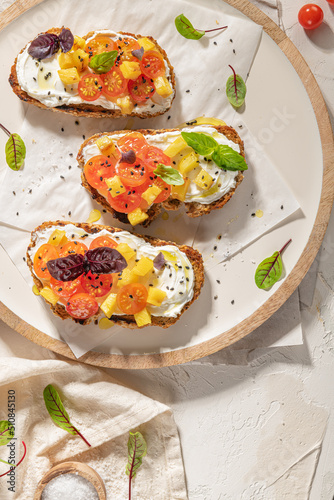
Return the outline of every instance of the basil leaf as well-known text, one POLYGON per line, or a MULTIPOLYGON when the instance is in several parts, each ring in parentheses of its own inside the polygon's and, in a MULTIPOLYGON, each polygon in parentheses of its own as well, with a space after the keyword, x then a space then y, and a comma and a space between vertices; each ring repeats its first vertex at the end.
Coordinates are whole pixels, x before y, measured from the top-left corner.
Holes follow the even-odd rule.
POLYGON ((89 63, 90 68, 92 68, 96 73, 100 74, 107 73, 111 69, 114 64, 118 54, 118 51, 114 50, 115 51, 105 52, 100 53, 102 54, 97 54, 92 57, 89 63))
POLYGON ((248 169, 248 167, 243 156, 239 154, 239 153, 229 146, 220 144, 215 150, 211 156, 212 160, 216 163, 217 166, 225 170, 236 171, 243 171, 248 169))
POLYGON ((74 37, 71 31, 68 29, 63 28, 58 38, 59 38, 59 42, 61 50, 65 53, 70 51, 72 49, 74 42, 74 37))
POLYGON ((182 14, 175 18, 175 25, 178 32, 184 37, 188 39, 198 40, 204 36, 205 32, 204 30, 196 30, 188 19, 182 14))
MULTIPOLYGON (((130 480, 136 476, 136 472, 142 463, 142 458, 146 455, 147 451, 147 447, 146 442, 144 438, 140 432, 134 432, 136 433, 129 432, 128 449, 128 461, 125 472, 129 477, 130 480)), ((131 487, 131 481, 130 484, 131 487)))
POLYGON ((20 169, 24 162, 26 154, 26 149, 25 144, 21 137, 17 133, 11 134, 5 146, 6 160, 7 164, 11 169, 16 171, 20 169))
POLYGON ((280 278, 282 274, 283 266, 281 257, 279 252, 276 251, 271 257, 263 260, 259 265, 256 270, 255 275, 255 282, 258 288, 263 289, 268 289, 277 282, 280 278))
POLYGON ((9 421, 0 421, 0 446, 3 446, 8 444, 13 438, 15 434, 14 427, 9 421))
POLYGON ((154 170, 154 174, 161 178, 163 181, 170 185, 183 185, 184 183, 184 179, 182 175, 181 175, 179 171, 169 166, 163 165, 165 164, 158 163, 158 167, 154 170))
POLYGON ((127 267, 127 262, 120 252, 113 248, 107 247, 99 247, 92 250, 88 250, 85 254, 84 258, 84 262, 85 272, 91 271, 91 273, 96 274, 101 274, 118 273, 127 267))
POLYGON ((181 132, 181 134, 186 143, 195 150, 195 152, 201 155, 208 155, 212 153, 216 149, 218 145, 217 141, 211 137, 203 133, 189 132, 181 132))
POLYGON ((226 94, 229 101, 235 108, 239 108, 244 102, 246 94, 246 85, 244 81, 241 76, 235 73, 234 69, 230 66, 233 71, 233 75, 229 77, 226 83, 226 94))
POLYGON ((46 265, 49 272, 54 279, 61 281, 72 281, 79 277, 80 275, 84 273, 84 256, 80 254, 72 254, 65 257, 61 257, 56 259, 49 260, 46 265))

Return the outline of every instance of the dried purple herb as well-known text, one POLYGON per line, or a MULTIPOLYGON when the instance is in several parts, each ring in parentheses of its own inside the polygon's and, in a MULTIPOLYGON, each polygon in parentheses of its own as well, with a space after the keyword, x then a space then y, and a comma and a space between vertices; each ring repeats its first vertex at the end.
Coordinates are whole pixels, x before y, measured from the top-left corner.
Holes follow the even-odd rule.
POLYGON ((98 247, 94 249, 87 251, 84 257, 85 259, 84 266, 86 274, 90 270, 94 274, 99 274, 118 273, 127 267, 127 261, 116 249, 108 247, 98 247))
POLYGON ((131 54, 135 57, 140 60, 142 60, 142 59, 144 52, 144 48, 142 47, 139 48, 141 49, 138 49, 131 51, 131 54))
POLYGON ((28 49, 28 54, 37 59, 45 59, 51 57, 54 53, 58 51, 59 47, 59 40, 57 35, 50 33, 45 33, 47 34, 42 34, 33 40, 28 49))
POLYGON ((165 265, 165 258, 162 252, 161 252, 154 258, 153 263, 154 267, 159 270, 163 269, 163 268, 165 265))
POLYGON ((131 149, 130 150, 126 152, 122 152, 121 161, 121 162, 125 163, 132 164, 136 161, 136 156, 135 152, 131 149))
POLYGON ((84 271, 84 256, 80 254, 72 254, 65 257, 62 257, 48 261, 47 266, 49 272, 54 279, 61 281, 72 281, 81 275, 84 271))
POLYGON ((70 30, 68 29, 63 28, 59 36, 59 42, 61 50, 65 53, 71 50, 73 46, 74 42, 74 37, 70 30))

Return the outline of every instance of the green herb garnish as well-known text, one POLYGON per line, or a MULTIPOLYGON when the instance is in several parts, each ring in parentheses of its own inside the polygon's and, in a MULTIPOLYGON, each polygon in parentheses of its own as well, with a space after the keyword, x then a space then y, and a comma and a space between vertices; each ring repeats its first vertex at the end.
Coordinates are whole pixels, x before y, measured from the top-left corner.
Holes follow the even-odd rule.
POLYGON ((0 124, 0 128, 9 136, 9 138, 5 146, 6 160, 8 165, 11 169, 16 171, 20 169, 24 162, 26 154, 26 149, 25 144, 21 137, 17 133, 11 134, 7 129, 7 128, 0 124))
POLYGON ((159 163, 153 173, 159 177, 166 183, 170 185, 183 185, 184 183, 184 179, 182 175, 181 175, 179 171, 169 166, 167 166, 161 163, 159 163))
POLYGON ((189 132, 181 132, 182 137, 189 146, 193 148, 196 153, 211 158, 219 168, 226 170, 237 171, 243 171, 248 169, 248 167, 243 156, 228 145, 220 145, 214 138, 203 133, 189 132))
POLYGON ((142 458, 146 455, 147 451, 147 447, 146 442, 144 438, 140 432, 134 432, 136 433, 129 432, 128 449, 128 461, 125 472, 129 477, 129 500, 131 500, 131 486, 132 478, 134 478, 138 469, 142 463, 142 458))
POLYGON ((226 94, 229 101, 235 108, 239 108, 244 102, 246 94, 246 85, 244 81, 241 76, 236 73, 233 67, 229 65, 233 73, 228 79, 226 83, 226 94))
POLYGON ((44 389, 43 394, 46 407, 52 419, 57 426, 64 430, 73 435, 79 435, 83 440, 89 447, 91 446, 89 443, 79 431, 71 422, 68 414, 64 407, 57 390, 50 384, 44 389))
POLYGON ((204 36, 206 32, 207 33, 227 28, 227 26, 219 27, 214 29, 206 30, 201 30, 195 29, 189 20, 182 14, 175 18, 175 25, 178 32, 184 37, 188 39, 198 40, 204 36))
POLYGON ((89 67, 93 69, 96 73, 101 74, 106 73, 111 70, 112 66, 113 66, 118 55, 118 51, 113 51, 107 52, 103 52, 99 54, 94 55, 91 59, 89 63, 89 67))
POLYGON ((281 277, 283 269, 283 262, 282 264, 281 254, 292 240, 290 239, 282 248, 280 251, 276 251, 272 256, 263 260, 259 265, 256 270, 255 275, 255 282, 258 288, 263 289, 268 289, 272 287, 281 277))
MULTIPOLYGON (((6 446, 14 437, 15 433, 13 425, 8 421, 0 421, 0 446, 6 446)), ((5 473, 1 474, 0 473, 0 477, 6 476, 12 469, 18 467, 21 463, 25 457, 26 453, 26 446, 23 440, 22 442, 24 449, 24 453, 20 461, 16 464, 12 462, 15 461, 11 459, 11 463, 4 460, 0 459, 0 462, 5 464, 11 467, 11 469, 5 473)))

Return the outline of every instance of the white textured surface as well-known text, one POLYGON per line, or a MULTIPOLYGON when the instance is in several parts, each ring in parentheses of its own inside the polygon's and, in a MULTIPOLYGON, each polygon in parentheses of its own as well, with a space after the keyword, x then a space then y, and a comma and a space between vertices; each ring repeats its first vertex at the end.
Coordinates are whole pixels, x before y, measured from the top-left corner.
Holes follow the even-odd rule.
MULTIPOLYGON (((216 354, 205 359, 207 364, 194 364, 140 372, 110 370, 115 377, 131 387, 172 407, 179 428, 190 500, 332 500, 334 492, 334 416, 331 410, 334 405, 332 382, 334 375, 334 291, 334 218, 332 217, 322 248, 318 255, 319 273, 314 266, 300 286, 301 316, 305 345, 256 350, 248 345, 242 360, 243 366, 235 366, 235 356, 231 349, 223 351, 218 365, 216 354), (312 301, 314 280, 316 288, 312 301)), ((325 98, 333 124, 334 102, 333 92, 334 66, 333 50, 334 30, 333 9, 323 0, 319 1, 325 13, 326 24, 312 34, 306 34, 296 22, 298 10, 305 2, 301 0, 267 0, 253 1, 286 31, 312 69, 325 98)), ((35 347, 3 324, 0 329, 9 354, 13 353, 38 359, 50 355, 44 349, 35 347)), ((255 332, 246 339, 250 344, 255 332)))

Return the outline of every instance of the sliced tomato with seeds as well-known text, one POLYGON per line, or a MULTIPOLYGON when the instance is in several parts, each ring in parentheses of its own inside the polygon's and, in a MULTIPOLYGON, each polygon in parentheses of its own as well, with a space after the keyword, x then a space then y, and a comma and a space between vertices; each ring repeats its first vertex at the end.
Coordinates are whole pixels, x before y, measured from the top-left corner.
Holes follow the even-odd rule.
POLYGON ((144 154, 146 150, 149 146, 144 136, 139 132, 132 132, 127 134, 126 134, 118 139, 117 142, 118 147, 123 151, 126 152, 132 149, 136 154, 140 155, 144 154))
POLYGON ((113 98, 118 96, 124 93, 127 87, 128 81, 123 75, 118 67, 113 67, 110 71, 102 75, 101 76, 102 83, 103 87, 103 94, 108 97, 113 98))
POLYGON ((55 278, 51 277, 50 284, 51 287, 54 292, 59 296, 63 298, 67 298, 77 293, 81 288, 81 276, 80 276, 74 280, 65 282, 64 281, 56 280, 55 278))
POLYGON ((133 56, 132 51, 141 49, 139 44, 135 39, 131 38, 126 38, 126 37, 121 40, 117 40, 117 48, 118 48, 121 61, 138 61, 138 59, 133 56))
POLYGON ((100 97, 102 93, 103 88, 103 84, 102 80, 100 76, 92 73, 83 76, 78 84, 78 92, 80 97, 85 101, 94 101, 100 97))
POLYGON ((86 43, 85 51, 89 54, 89 58, 93 57, 95 55, 100 54, 104 52, 108 52, 112 51, 117 50, 117 45, 115 41, 110 38, 106 36, 98 36, 86 43))
POLYGON ((158 164, 161 163, 167 166, 171 166, 171 158, 164 154, 162 150, 160 148, 153 146, 149 146, 146 150, 144 155, 144 159, 147 164, 153 169, 157 168, 158 164))
POLYGON ((112 238, 106 235, 104 236, 100 236, 94 239, 91 243, 89 249, 91 250, 100 247, 105 247, 116 248, 118 245, 112 238))
POLYGON ((136 160, 133 164, 131 164, 124 162, 120 162, 116 167, 117 173, 124 185, 130 187, 142 185, 148 179, 149 171, 150 170, 144 162, 137 157, 136 160))
POLYGON ((47 243, 40 246, 36 253, 34 257, 33 265, 35 273, 37 277, 45 280, 50 280, 51 276, 47 268, 47 261, 52 260, 59 258, 59 254, 57 250, 53 245, 47 243))
POLYGON ((171 191, 171 185, 168 184, 159 177, 158 176, 154 176, 153 184, 157 186, 162 190, 161 192, 154 201, 154 203, 161 203, 167 199, 170 195, 171 191))
POLYGON ((99 308, 98 302, 96 300, 93 296, 87 293, 77 293, 70 297, 66 303, 66 310, 74 319, 84 320, 89 318, 97 313, 99 308))
POLYGON ((108 191, 108 202, 112 208, 118 212, 123 213, 129 213, 131 212, 140 206, 142 198, 141 197, 142 192, 138 191, 136 187, 132 187, 126 192, 119 195, 113 198, 108 191))
POLYGON ((133 315, 143 310, 147 302, 148 292, 146 288, 143 284, 137 283, 134 283, 122 286, 117 295, 117 304, 119 308, 122 312, 126 314, 133 315))
POLYGON ((135 80, 129 80, 128 85, 128 89, 131 97, 134 101, 138 103, 142 103, 149 99, 153 95, 155 91, 155 87, 152 79, 148 78, 142 74, 135 80))
POLYGON ((159 52, 152 50, 148 50, 150 51, 145 52, 140 63, 140 67, 142 72, 146 77, 151 78, 156 78, 165 74, 165 66, 164 62, 163 57, 159 52))
POLYGON ((86 163, 84 167, 84 174, 88 183, 94 188, 100 190, 108 190, 104 179, 112 177, 116 174, 115 165, 117 160, 113 157, 108 157, 104 155, 98 155, 89 159, 86 163))
POLYGON ((59 257, 65 257, 72 254, 79 254, 83 255, 88 251, 88 247, 82 242, 74 241, 68 241, 60 248, 59 253, 59 257))
POLYGON ((113 278, 112 274, 94 274, 90 271, 85 275, 83 275, 81 281, 84 291, 95 297, 102 297, 111 291, 113 284, 113 278))

